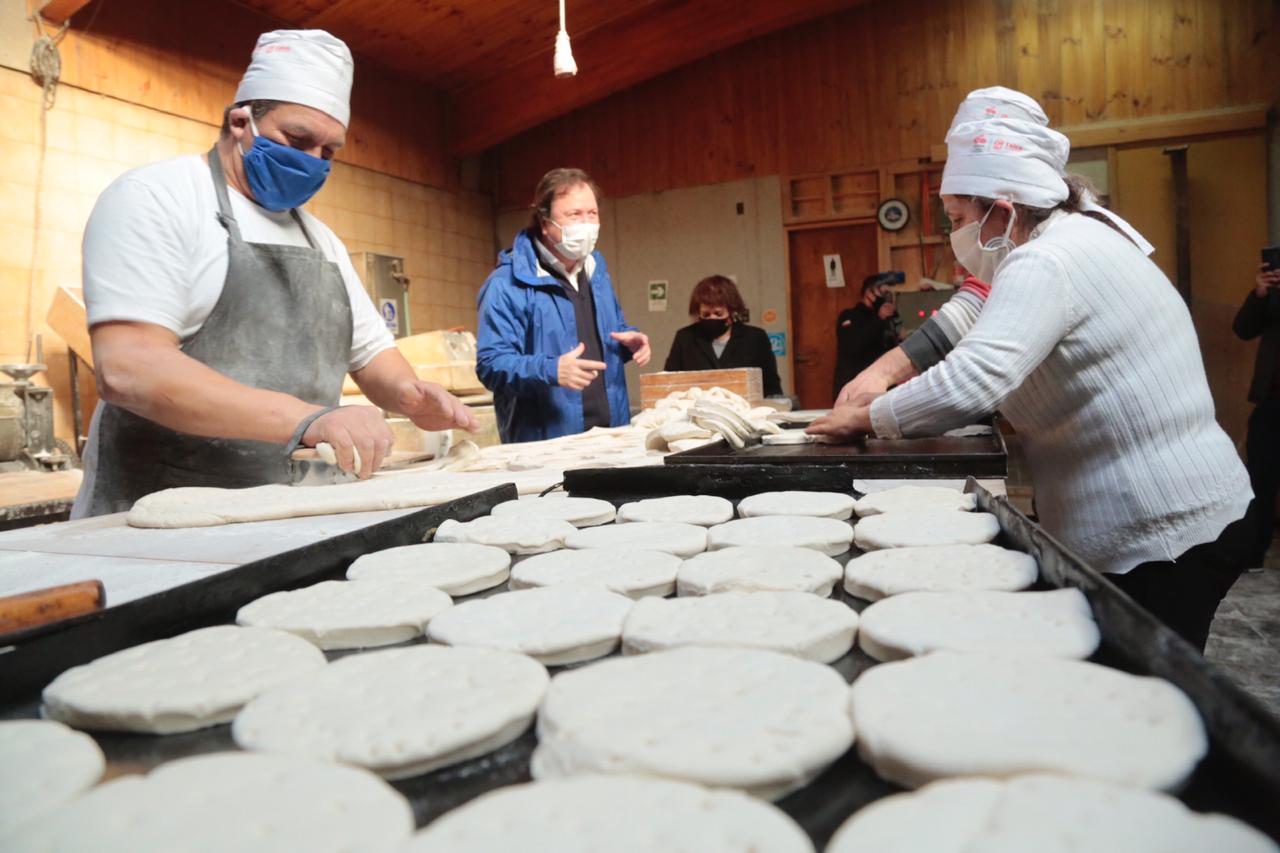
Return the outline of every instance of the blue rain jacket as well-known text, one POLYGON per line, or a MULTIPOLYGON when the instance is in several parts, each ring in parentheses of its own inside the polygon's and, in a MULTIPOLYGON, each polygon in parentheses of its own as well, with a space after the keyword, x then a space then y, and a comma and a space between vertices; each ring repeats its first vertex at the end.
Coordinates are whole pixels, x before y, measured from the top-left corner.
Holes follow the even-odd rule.
MULTIPOLYGON (((558 385, 558 358, 579 344, 574 307, 558 278, 538 274, 538 256, 528 229, 518 233, 511 250, 504 250, 478 294, 478 330, 477 375, 493 394, 499 431, 503 443, 541 440, 584 431, 582 393, 558 385)), ((636 328, 626 323, 602 255, 594 251, 594 269, 591 279, 598 331, 607 367, 604 376, 612 426, 626 425, 631 420, 624 366, 631 357, 630 350, 610 337, 611 332, 632 331, 636 328)))

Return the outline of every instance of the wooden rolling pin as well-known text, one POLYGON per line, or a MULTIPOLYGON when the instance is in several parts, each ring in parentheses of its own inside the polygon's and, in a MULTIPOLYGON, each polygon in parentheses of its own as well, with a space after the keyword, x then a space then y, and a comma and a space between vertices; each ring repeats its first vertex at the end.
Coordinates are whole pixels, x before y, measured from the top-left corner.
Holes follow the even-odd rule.
POLYGON ((105 591, 101 580, 89 580, 0 598, 0 634, 5 634, 71 618, 103 608, 105 601, 105 591))

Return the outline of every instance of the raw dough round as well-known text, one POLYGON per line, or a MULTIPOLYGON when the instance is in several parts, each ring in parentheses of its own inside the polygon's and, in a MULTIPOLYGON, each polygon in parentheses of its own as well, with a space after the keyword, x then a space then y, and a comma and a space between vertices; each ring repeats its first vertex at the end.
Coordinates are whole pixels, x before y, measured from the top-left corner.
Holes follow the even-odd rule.
POLYGON ((807 491, 775 491, 755 494, 741 500, 738 506, 738 515, 743 518, 761 516, 811 516, 847 520, 852 516, 855 501, 851 495, 835 492, 807 491))
POLYGON ((5 793, 0 799, 0 838, 6 838, 21 825, 35 820, 71 800, 95 784, 105 770, 105 759, 95 740, 58 722, 43 720, 22 719, 0 722, 0 789, 5 793))
POLYGON ((883 661, 896 660, 944 649, 957 651, 1032 654, 1083 660, 1093 654, 1100 642, 1100 634, 1088 602, 1080 589, 1070 588, 1039 592, 964 591, 907 593, 876 602, 862 611, 858 645, 871 657, 883 661))
POLYGON ((854 511, 860 517, 895 512, 971 511, 977 506, 976 495, 945 487, 904 485, 868 494, 854 503, 854 511))
POLYGON ((126 649, 65 671, 43 690, 44 716, 84 729, 167 734, 191 731, 231 721, 242 705, 260 693, 304 673, 325 668, 325 656, 315 646, 292 634, 271 629, 217 625, 126 649))
POLYGON ((1139 677, 1092 663, 1028 655, 1006 656, 941 651, 920 657, 871 667, 855 681, 851 691, 852 714, 859 734, 859 752, 882 778, 912 788, 937 779, 964 775, 1003 776, 1032 772, 1052 772, 1091 778, 1132 787, 1171 790, 1184 783, 1209 747, 1203 725, 1192 702, 1174 686, 1158 678, 1139 677))
POLYGON ((1034 584, 1038 576, 1038 565, 1031 555, 990 544, 975 545, 954 545, 896 548, 873 551, 849 561, 846 565, 845 588, 850 594, 871 601, 898 594, 918 591, 995 590, 1012 592, 1026 589, 1034 584))
POLYGON ((870 516, 859 520, 854 529, 854 541, 859 548, 865 551, 888 548, 967 544, 975 545, 989 543, 999 535, 1001 527, 993 514, 979 512, 928 511, 924 512, 894 512, 870 516))
POLYGON ((490 514, 496 518, 543 518, 563 520, 577 527, 585 527, 608 523, 614 520, 616 512, 613 504, 601 499, 578 497, 527 497, 495 505, 490 514))
POLYGON ((449 595, 421 580, 400 575, 392 578, 355 581, 326 581, 300 589, 269 594, 240 608, 235 619, 239 625, 283 630, 301 637, 325 650, 376 647, 408 641, 422 635, 430 619, 453 604, 449 595))
POLYGON ((830 556, 837 556, 849 550, 855 532, 848 522, 832 518, 797 516, 762 516, 738 519, 710 528, 710 550, 714 551, 734 546, 755 547, 779 546, 809 548, 830 556))
POLYGON ((732 503, 725 498, 709 495, 678 495, 666 497, 646 499, 622 505, 618 511, 618 522, 677 522, 705 526, 722 523, 733 518, 734 510, 732 503))
POLYGON ((433 543, 391 548, 363 555, 355 560, 347 570, 348 580, 369 580, 402 577, 417 579, 455 597, 466 595, 496 586, 506 581, 509 575, 511 556, 506 550, 492 546, 467 543, 433 543))
POLYGON ((164 853, 178 849, 197 852, 275 853, 288 850, 328 853, 391 848, 409 838, 414 828, 413 812, 403 796, 372 774, 360 769, 286 756, 223 752, 166 762, 145 777, 131 775, 116 778, 50 814, 5 843, 7 853, 76 853, 90 849, 98 853, 164 853))
POLYGON ((561 665, 594 659, 611 653, 618 648, 623 623, 633 603, 630 598, 596 586, 557 585, 505 593, 462 603, 432 620, 427 630, 431 641, 456 646, 481 646, 526 654, 546 665, 561 665))
POLYGON ((422 645, 343 657, 322 671, 269 690, 245 706, 232 725, 233 739, 244 749, 300 755, 365 767, 390 780, 414 776, 496 750, 523 734, 546 691, 548 678, 545 667, 526 656, 490 649, 422 645))
POLYGON ((782 445, 800 445, 818 443, 818 436, 808 434, 799 429, 785 429, 781 433, 764 435, 760 438, 765 446, 782 445))
POLYGON ((450 519, 440 523, 433 541, 442 543, 461 542, 495 546, 513 554, 532 554, 550 551, 565 547, 565 540, 577 530, 573 525, 560 519, 529 517, 500 517, 486 516, 466 523, 450 519))
POLYGON ((622 635, 623 654, 654 652, 687 645, 754 648, 775 651, 822 663, 829 663, 845 655, 852 647, 858 624, 858 614, 843 602, 822 598, 803 592, 760 591, 756 592, 731 592, 676 599, 646 599, 635 604, 625 622, 622 635))
POLYGON ((530 765, 534 779, 543 780, 588 773, 607 773, 680 779, 716 787, 741 788, 754 795, 771 800, 804 785, 847 750, 855 737, 847 706, 848 687, 832 667, 772 652, 748 649, 687 647, 652 654, 615 658, 556 675, 538 715, 538 745, 530 765))
POLYGON ((518 849, 524 853, 650 853, 657 850, 666 853, 813 853, 812 843, 796 823, 775 806, 735 791, 717 791, 686 783, 660 779, 590 775, 501 788, 485 794, 436 820, 401 849, 400 853, 482 853, 518 849))
POLYGON ((566 547, 576 549, 605 548, 624 548, 663 551, 681 557, 689 557, 707 549, 707 528, 695 525, 682 523, 634 522, 577 531, 566 539, 566 547))
POLYGON ((827 847, 827 853, 916 853, 965 853, 969 851, 1036 851, 1040 853, 1081 853, 1085 851, 1123 851, 1127 853, 1202 853, 1209 850, 1236 853, 1276 853, 1280 848, 1255 829, 1227 815, 1194 813, 1173 797, 1071 777, 1035 774, 1006 779, 959 779, 936 782, 918 791, 883 798, 858 811, 841 826, 827 847))
POLYGON ((730 547, 704 553, 691 558, 681 565, 677 577, 677 591, 680 596, 701 595, 732 591, 799 591, 827 597, 844 572, 843 567, 834 559, 812 548, 772 546, 730 547))
POLYGON ((519 562, 512 571, 509 587, 513 590, 569 584, 597 586, 635 598, 671 595, 675 590, 677 572, 683 563, 679 557, 665 552, 633 549, 607 549, 563 550, 530 557, 519 562))

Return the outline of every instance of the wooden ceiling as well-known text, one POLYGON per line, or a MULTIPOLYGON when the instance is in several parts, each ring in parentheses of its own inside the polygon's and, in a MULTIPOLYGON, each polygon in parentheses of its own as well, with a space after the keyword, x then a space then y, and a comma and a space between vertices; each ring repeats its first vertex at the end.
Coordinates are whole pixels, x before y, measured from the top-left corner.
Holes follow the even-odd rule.
POLYGON ((559 25, 557 0, 234 0, 294 28, 323 28, 346 40, 355 53, 448 94, 455 104, 451 124, 452 149, 458 156, 481 151, 534 126, 701 57, 755 37, 857 4, 865 0, 567 0, 566 20, 580 74, 576 78, 555 79, 552 72, 553 43, 559 25))

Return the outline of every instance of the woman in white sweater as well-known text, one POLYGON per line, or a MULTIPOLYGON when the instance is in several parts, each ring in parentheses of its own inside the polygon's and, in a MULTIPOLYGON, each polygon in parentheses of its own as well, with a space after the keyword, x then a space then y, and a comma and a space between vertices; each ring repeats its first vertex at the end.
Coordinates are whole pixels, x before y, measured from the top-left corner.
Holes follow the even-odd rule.
POLYGON ((1012 118, 962 123, 948 134, 949 156, 940 187, 957 259, 975 276, 993 285, 977 323, 941 363, 865 405, 841 407, 813 424, 809 432, 845 437, 871 433, 881 437, 936 435, 999 409, 1019 431, 1031 469, 1040 521, 1048 531, 1202 650, 1216 607, 1244 567, 1251 528, 1249 478, 1231 442, 1216 421, 1195 331, 1187 308, 1166 277, 1127 236, 1101 216, 1084 211, 1083 187, 1064 173, 1070 143, 1052 129, 1012 118))

